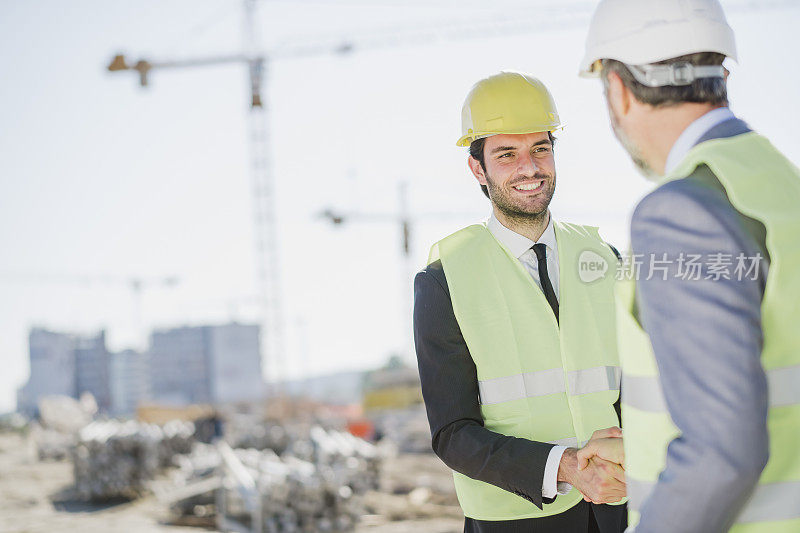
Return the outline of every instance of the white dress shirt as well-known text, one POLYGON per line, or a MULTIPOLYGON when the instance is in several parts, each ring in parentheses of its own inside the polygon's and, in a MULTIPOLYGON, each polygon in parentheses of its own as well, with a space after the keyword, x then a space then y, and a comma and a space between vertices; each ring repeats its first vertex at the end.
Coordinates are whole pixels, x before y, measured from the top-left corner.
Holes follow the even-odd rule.
MULTIPOLYGON (((541 243, 546 244, 546 255, 547 271, 557 298, 560 302, 559 264, 557 243, 551 214, 547 226, 538 241, 534 241, 506 227, 492 214, 487 222, 487 227, 494 237, 512 253, 522 264, 541 290, 541 284, 538 267, 538 259, 532 248, 534 244, 541 243)), ((556 445, 550 451, 545 467, 542 490, 542 496, 546 498, 552 498, 559 494, 566 494, 571 488, 570 484, 562 482, 557 482, 558 467, 562 456, 567 447, 556 445)))
POLYGON ((672 147, 668 155, 665 165, 665 175, 667 175, 677 168, 694 145, 710 130, 719 124, 735 117, 729 107, 720 107, 712 110, 703 115, 690 124, 681 134, 672 147))

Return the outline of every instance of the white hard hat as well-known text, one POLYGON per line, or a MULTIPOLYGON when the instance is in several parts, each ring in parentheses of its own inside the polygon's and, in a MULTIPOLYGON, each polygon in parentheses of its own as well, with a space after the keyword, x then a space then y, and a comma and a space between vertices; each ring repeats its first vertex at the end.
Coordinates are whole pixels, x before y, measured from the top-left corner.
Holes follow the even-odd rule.
POLYGON ((718 0, 602 0, 595 11, 590 27, 586 43, 586 52, 580 67, 580 76, 590 77, 598 75, 597 62, 602 59, 613 59, 629 65, 646 65, 681 56, 701 52, 717 52, 737 61, 737 53, 734 35, 718 0))

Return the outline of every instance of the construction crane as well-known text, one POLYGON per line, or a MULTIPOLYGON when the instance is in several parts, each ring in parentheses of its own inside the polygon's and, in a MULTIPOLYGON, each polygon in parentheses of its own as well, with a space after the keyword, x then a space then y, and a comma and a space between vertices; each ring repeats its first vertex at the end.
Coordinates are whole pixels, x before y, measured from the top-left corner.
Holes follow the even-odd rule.
MULTIPOLYGON (((263 356, 268 382, 270 378, 269 365, 273 363, 278 373, 282 373, 284 325, 277 236, 276 205, 274 179, 270 154, 270 135, 267 105, 263 94, 270 57, 260 50, 256 14, 257 0, 244 0, 244 53, 192 59, 155 61, 142 58, 132 64, 128 63, 124 55, 116 55, 107 67, 110 72, 133 71, 138 73, 140 86, 147 87, 151 72, 155 70, 211 66, 225 64, 242 64, 248 67, 250 94, 250 110, 248 118, 252 190, 254 211, 258 284, 263 317, 263 356)), ((324 52, 343 53, 349 50, 341 45, 334 47, 308 47, 283 54, 294 57, 319 54, 324 52)))
MULTIPOLYGON (((325 54, 346 54, 355 50, 357 40, 359 49, 399 46, 406 43, 421 44, 434 41, 470 38, 476 35, 505 35, 527 31, 531 27, 524 20, 499 18, 490 21, 489 27, 482 20, 481 31, 464 31, 476 25, 475 19, 461 24, 445 21, 389 31, 378 29, 360 37, 343 39, 339 36, 320 39, 318 35, 297 38, 287 45, 278 45, 268 54, 260 49, 257 23, 257 0, 243 0, 244 24, 243 53, 174 60, 154 60, 142 58, 130 64, 123 54, 115 55, 107 68, 110 72, 132 71, 138 75, 140 86, 147 87, 153 70, 191 68, 231 64, 242 64, 248 67, 250 91, 249 134, 252 188, 255 222, 256 252, 259 289, 263 312, 264 350, 264 367, 275 366, 278 374, 283 372, 284 342, 284 323, 279 265, 279 252, 275 217, 276 205, 270 147, 268 108, 263 92, 268 79, 268 68, 271 60, 315 56, 325 54)), ((560 17, 574 17, 582 11, 559 6, 551 15, 560 17)), ((409 250, 410 224, 406 224, 403 231, 406 236, 404 249, 409 250)), ((267 369, 267 382, 272 377, 267 369)))
MULTIPOLYGON (((267 82, 270 60, 305 57, 327 54, 346 54, 358 49, 374 49, 410 44, 419 45, 433 42, 511 36, 529 33, 536 27, 537 33, 580 26, 585 23, 594 7, 594 2, 581 1, 552 3, 540 6, 530 15, 510 18, 506 14, 488 13, 484 2, 470 2, 462 6, 467 16, 459 20, 434 20, 408 27, 375 28, 368 34, 347 37, 294 36, 292 43, 276 46, 267 54, 260 49, 256 20, 258 0, 243 0, 244 22, 244 45, 242 53, 209 57, 156 61, 143 58, 129 64, 124 55, 116 55, 108 66, 110 72, 131 71, 138 73, 140 85, 146 87, 153 70, 211 66, 225 64, 242 64, 248 67, 250 91, 249 123, 253 201, 255 215, 257 271, 264 318, 264 348, 265 369, 271 364, 282 368, 284 325, 275 212, 276 204, 270 152, 269 110, 262 93, 267 82), (540 20, 548 20, 547 29, 541 29, 540 20), (468 13, 469 9, 481 9, 480 15, 468 13)), ((761 10, 796 6, 796 2, 784 0, 765 0, 756 7, 761 10)), ((753 1, 743 1, 730 4, 733 11, 756 9, 753 1)), ((400 8, 407 2, 388 2, 400 8)), ((406 237, 404 247, 409 244, 406 237)))

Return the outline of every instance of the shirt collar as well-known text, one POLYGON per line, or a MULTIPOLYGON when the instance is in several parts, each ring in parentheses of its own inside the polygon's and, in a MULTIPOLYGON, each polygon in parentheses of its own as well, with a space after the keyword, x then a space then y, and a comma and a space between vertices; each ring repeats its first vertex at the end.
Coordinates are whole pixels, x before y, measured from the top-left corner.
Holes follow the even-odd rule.
POLYGON ((544 243, 551 253, 557 252, 555 234, 552 214, 550 214, 548 224, 538 241, 535 242, 528 238, 504 226, 492 213, 487 222, 487 227, 494 237, 503 245, 507 247, 516 258, 519 258, 532 247, 536 243, 544 243))
POLYGON ((729 107, 720 107, 712 110, 703 115, 690 124, 681 134, 672 147, 668 155, 665 167, 665 175, 669 175, 672 171, 676 169, 694 145, 712 128, 725 121, 735 117, 729 107))

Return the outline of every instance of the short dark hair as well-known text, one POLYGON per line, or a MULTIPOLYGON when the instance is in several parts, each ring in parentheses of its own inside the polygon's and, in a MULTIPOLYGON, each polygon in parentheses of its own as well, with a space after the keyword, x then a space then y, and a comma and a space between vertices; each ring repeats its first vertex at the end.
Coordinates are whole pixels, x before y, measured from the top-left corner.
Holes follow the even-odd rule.
MULTIPOLYGON (((485 146, 486 137, 474 140, 470 145, 469 150, 470 156, 477 160, 479 162, 485 173, 487 173, 485 162, 484 150, 485 146)), ((548 136, 552 146, 555 146, 556 139, 550 131, 548 131, 548 136)), ((488 199, 489 197, 488 188, 484 185, 479 186, 488 199)))
MULTIPOLYGON (((637 81, 624 63, 611 59, 603 59, 601 75, 605 87, 608 88, 608 74, 613 71, 619 76, 623 83, 633 94, 638 101, 656 107, 667 107, 689 102, 722 105, 728 105, 726 80, 722 78, 701 78, 694 80, 690 85, 676 86, 648 87, 637 81)), ((701 52, 669 59, 653 64, 660 65, 666 65, 682 62, 687 62, 695 66, 708 65, 722 65, 725 58, 723 54, 712 52, 701 52)))

